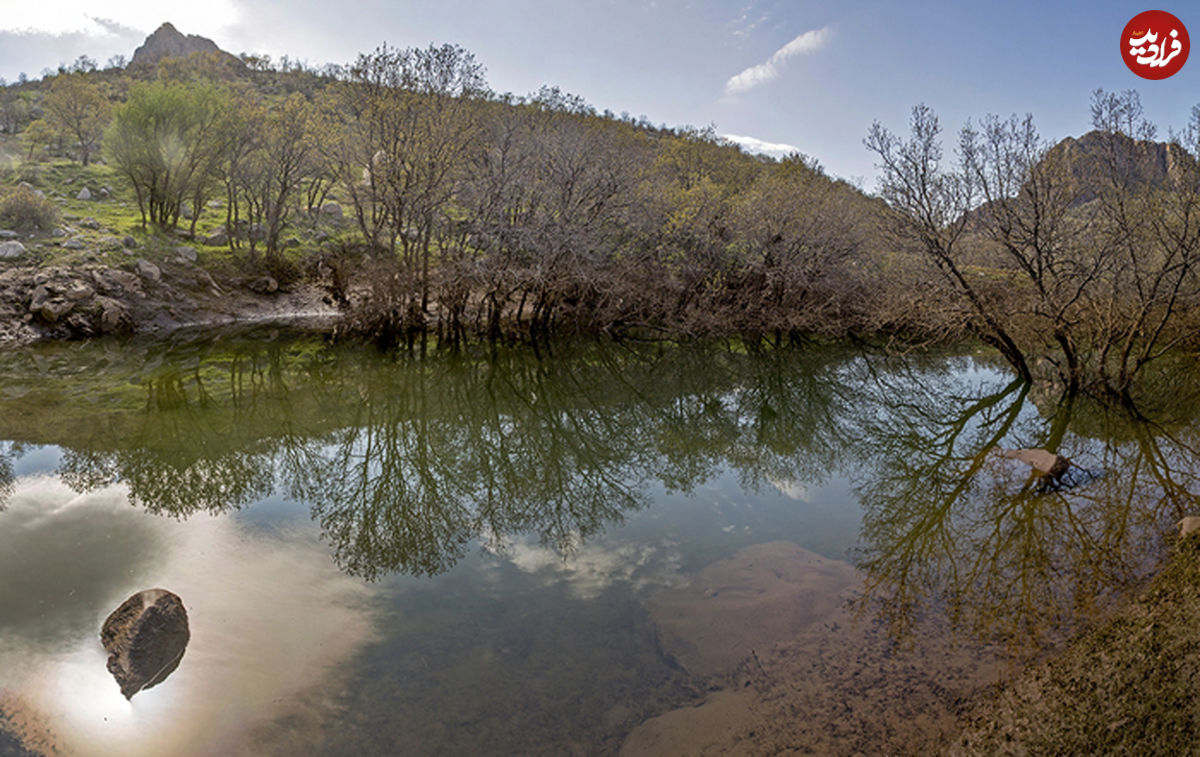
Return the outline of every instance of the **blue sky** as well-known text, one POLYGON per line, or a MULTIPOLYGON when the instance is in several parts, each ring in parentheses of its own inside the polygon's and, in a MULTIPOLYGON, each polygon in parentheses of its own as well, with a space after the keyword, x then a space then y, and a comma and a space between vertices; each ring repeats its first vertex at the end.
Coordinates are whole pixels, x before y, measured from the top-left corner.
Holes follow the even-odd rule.
POLYGON ((325 0, 208 0, 203 4, 149 0, 47 0, 38 4, 4 0, 15 7, 0 12, 0 76, 13 80, 21 70, 32 76, 84 53, 102 62, 117 53, 129 55, 147 33, 169 19, 183 32, 207 35, 228 51, 288 55, 314 63, 347 62, 384 42, 399 46, 452 42, 469 49, 488 69, 488 81, 496 90, 525 93, 547 83, 581 95, 598 108, 647 116, 654 124, 715 126, 718 132, 796 148, 818 159, 832 174, 874 185, 875 169, 861 141, 873 119, 903 131, 911 106, 922 101, 933 107, 951 134, 968 118, 1031 112, 1046 139, 1056 140, 1089 130, 1088 100, 1094 88, 1138 90, 1148 114, 1163 130, 1184 125, 1191 106, 1200 100, 1200 53, 1173 77, 1160 81, 1141 80, 1126 69, 1119 54, 1119 36, 1128 19, 1149 7, 1171 11, 1200 36, 1200 4, 1172 2, 1147 6, 1128 2, 885 2, 881 0, 759 0, 752 2, 705 0, 596 0, 574 3, 539 0, 364 0, 338 3, 325 0))

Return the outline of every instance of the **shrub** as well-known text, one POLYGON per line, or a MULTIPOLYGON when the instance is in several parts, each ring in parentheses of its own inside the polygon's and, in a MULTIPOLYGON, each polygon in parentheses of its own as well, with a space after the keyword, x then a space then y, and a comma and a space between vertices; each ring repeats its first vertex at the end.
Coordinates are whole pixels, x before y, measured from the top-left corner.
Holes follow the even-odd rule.
POLYGON ((47 231, 55 227, 59 220, 59 209, 52 201, 40 195, 29 186, 22 185, 12 189, 0 196, 0 227, 18 230, 37 230, 47 231))

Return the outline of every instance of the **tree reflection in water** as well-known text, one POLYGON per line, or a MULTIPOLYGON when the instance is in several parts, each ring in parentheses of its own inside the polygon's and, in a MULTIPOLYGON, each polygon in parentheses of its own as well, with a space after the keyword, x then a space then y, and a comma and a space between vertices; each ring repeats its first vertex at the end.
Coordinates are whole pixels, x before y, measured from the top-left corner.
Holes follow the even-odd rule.
MULTIPOLYGON (((776 480, 818 482, 840 463, 847 441, 839 410, 846 387, 836 379, 845 352, 751 354, 734 347, 687 348, 580 345, 546 361, 522 350, 429 359, 389 356, 353 346, 330 346, 313 339, 260 341, 250 339, 183 345, 147 360, 152 366, 123 410, 100 410, 100 417, 46 418, 41 440, 64 447, 60 474, 78 491, 122 481, 134 504, 175 517, 234 510, 278 493, 307 504, 344 570, 371 579, 394 571, 427 576, 448 570, 477 539, 497 551, 515 536, 531 533, 564 554, 649 501, 645 490, 652 480, 686 493, 731 466, 750 488, 776 480)), ((45 389, 31 405, 61 411, 72 389, 45 389)))
MULTIPOLYGON (((985 359, 936 355, 898 360, 840 346, 750 352, 737 345, 628 347, 593 343, 571 346, 547 360, 517 349, 419 360, 306 337, 252 335, 161 347, 104 345, 90 352, 45 346, 0 370, 0 382, 20 379, 33 363, 51 380, 15 399, 0 400, 0 437, 62 446, 61 476, 78 491, 122 481, 135 504, 174 517, 236 509, 275 495, 306 503, 343 570, 369 579, 396 572, 428 576, 449 570, 478 541, 496 552, 525 533, 566 554, 647 502, 651 484, 686 493, 727 470, 751 491, 784 480, 815 486, 833 475, 853 479, 864 512, 856 561, 867 577, 865 605, 878 608, 901 633, 924 607, 943 608, 965 629, 1018 644, 1034 643, 1102 609, 1110 598, 1146 574, 1170 524, 1195 506, 1197 438, 1182 369, 1175 385, 1144 386, 1140 397, 1120 403, 1046 397, 1043 388, 1009 380, 985 359), (999 447, 1049 448, 1089 470, 1076 486, 1045 490, 1027 468, 996 453, 999 447), (76 401, 85 394, 105 399, 92 405, 76 401)), ((10 453, 0 452, 0 501, 13 479, 10 453)))
POLYGON ((1136 584, 1153 568, 1172 523, 1195 506, 1198 472, 1193 417, 1195 394, 1181 395, 1178 386, 1146 386, 1143 407, 1153 404, 1155 389, 1172 412, 1146 417, 1133 400, 1100 402, 1085 397, 1039 398, 1021 381, 973 391, 951 376, 930 376, 928 372, 873 370, 863 374, 864 402, 870 409, 860 427, 863 448, 875 462, 857 487, 865 514, 857 562, 868 577, 863 605, 880 610, 897 633, 903 633, 925 608, 944 609, 956 623, 985 639, 1005 642, 1013 650, 1036 648, 1101 613, 1112 599, 1136 584), (999 453, 1001 446, 1042 448, 1066 456, 1077 466, 1066 485, 1045 487, 1041 474, 999 453))

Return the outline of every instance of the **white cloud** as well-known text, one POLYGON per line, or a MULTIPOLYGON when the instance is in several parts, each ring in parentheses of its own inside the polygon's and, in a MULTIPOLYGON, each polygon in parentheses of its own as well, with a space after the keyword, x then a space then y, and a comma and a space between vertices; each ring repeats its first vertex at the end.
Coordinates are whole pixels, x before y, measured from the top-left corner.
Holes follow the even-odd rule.
POLYGON ((148 33, 166 21, 171 21, 181 32, 208 36, 218 34, 239 20, 241 13, 235 0, 216 0, 195 4, 175 3, 165 4, 158 0, 112 0, 99 4, 91 0, 53 0, 49 2, 27 2, 11 3, 0 16, 0 32, 56 35, 79 34, 100 37, 112 34, 112 24, 148 33))
POLYGON ((747 152, 764 154, 780 158, 790 154, 800 152, 799 148, 793 145, 785 143, 772 143, 749 136, 730 134, 721 134, 722 138, 736 144, 747 152))
POLYGON ((807 31, 796 37, 774 53, 768 60, 760 64, 747 68, 727 81, 725 87, 725 95, 733 95, 748 91, 761 84, 777 77, 782 64, 789 59, 798 55, 815 53, 824 47, 831 34, 829 27, 824 27, 820 29, 807 31))

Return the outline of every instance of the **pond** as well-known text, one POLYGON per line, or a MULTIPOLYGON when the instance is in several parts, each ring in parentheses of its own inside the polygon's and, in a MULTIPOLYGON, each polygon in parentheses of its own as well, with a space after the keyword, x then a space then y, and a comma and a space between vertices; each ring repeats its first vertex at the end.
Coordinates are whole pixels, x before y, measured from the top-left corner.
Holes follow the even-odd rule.
POLYGON ((1153 570, 1175 520, 1196 510, 1195 384, 1181 368, 1126 407, 1057 399, 1049 385, 1015 383, 991 353, 966 351, 894 357, 866 348, 826 345, 760 351, 734 344, 672 345, 564 344, 541 356, 519 349, 488 349, 423 359, 266 327, 211 337, 38 345, 5 351, 0 376, 0 754, 670 754, 796 748, 827 752, 921 752, 953 738, 956 706, 1120 599, 1153 570), (136 591, 159 587, 176 592, 186 605, 192 637, 177 671, 127 701, 106 668, 98 630, 109 612, 136 591), (1071 460, 1073 475, 1052 487, 998 448, 1051 448, 1071 460))

